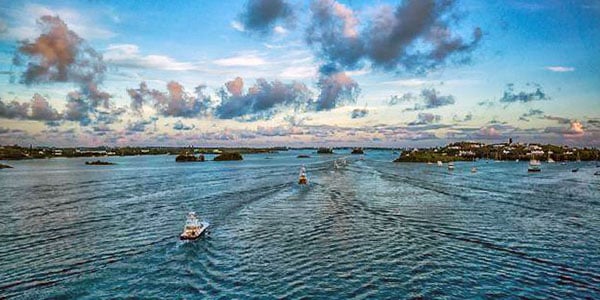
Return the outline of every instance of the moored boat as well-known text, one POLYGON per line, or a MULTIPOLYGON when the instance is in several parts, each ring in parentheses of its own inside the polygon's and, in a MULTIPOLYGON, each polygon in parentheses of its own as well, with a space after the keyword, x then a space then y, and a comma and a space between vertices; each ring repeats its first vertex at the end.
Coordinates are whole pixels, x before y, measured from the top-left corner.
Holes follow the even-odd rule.
POLYGON ((535 159, 536 158, 532 158, 529 163, 528 168, 528 172, 540 172, 541 170, 541 165, 540 161, 535 159))
POLYGON ((441 161, 437 161, 437 166, 439 167, 443 166, 443 163, 441 161))
POLYGON ((454 162, 448 162, 448 170, 453 170, 455 169, 454 162))
POLYGON ((185 224, 184 229, 180 237, 181 240, 193 240, 198 238, 205 232, 209 225, 209 223, 205 222, 199 220, 195 212, 188 212, 187 219, 185 224))

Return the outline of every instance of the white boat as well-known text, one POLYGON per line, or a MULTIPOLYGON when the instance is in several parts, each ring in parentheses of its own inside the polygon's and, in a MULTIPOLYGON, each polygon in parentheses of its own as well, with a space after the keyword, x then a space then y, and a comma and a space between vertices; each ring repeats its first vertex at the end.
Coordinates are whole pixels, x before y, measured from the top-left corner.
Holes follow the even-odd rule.
POLYGON ((477 172, 477 168, 476 167, 472 167, 471 169, 471 173, 476 173, 477 172))
POLYGON ((298 183, 300 185, 308 185, 308 179, 306 175, 306 170, 304 166, 302 166, 300 170, 299 178, 298 183))
POLYGON ((454 162, 448 162, 448 170, 453 170, 455 169, 454 162))
POLYGON ((437 166, 441 167, 442 165, 443 167, 443 163, 441 161, 437 161, 437 166))
POLYGON ((541 170, 541 163, 540 161, 535 159, 536 158, 532 158, 529 163, 528 168, 528 172, 540 172, 541 170))
POLYGON ((210 224, 208 222, 204 222, 199 220, 195 212, 188 212, 187 219, 185 224, 184 229, 180 237, 181 240, 192 240, 196 239, 202 235, 206 230, 210 224))

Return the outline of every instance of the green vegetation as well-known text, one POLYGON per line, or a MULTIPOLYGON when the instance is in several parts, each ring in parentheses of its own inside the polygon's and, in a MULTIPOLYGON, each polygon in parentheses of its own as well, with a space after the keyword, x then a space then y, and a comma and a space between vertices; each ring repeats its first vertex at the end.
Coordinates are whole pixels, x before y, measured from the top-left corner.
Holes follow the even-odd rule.
POLYGON ((243 158, 241 154, 237 152, 227 152, 219 155, 214 158, 214 161, 228 161, 243 160, 243 158))
POLYGON ((200 154, 199 156, 196 156, 192 153, 185 151, 178 155, 175 160, 177 162, 201 162, 205 161, 205 159, 204 155, 200 154))
POLYGON ((577 148, 565 146, 533 144, 514 144, 510 143, 494 144, 486 144, 470 142, 460 142, 450 144, 444 147, 404 150, 401 154, 394 162, 433 162, 440 161, 444 162, 455 161, 465 161, 477 159, 508 160, 528 160, 532 158, 536 158, 540 160, 547 160, 549 158, 555 161, 573 161, 578 160, 587 161, 596 160, 600 155, 600 151, 595 148, 577 148))

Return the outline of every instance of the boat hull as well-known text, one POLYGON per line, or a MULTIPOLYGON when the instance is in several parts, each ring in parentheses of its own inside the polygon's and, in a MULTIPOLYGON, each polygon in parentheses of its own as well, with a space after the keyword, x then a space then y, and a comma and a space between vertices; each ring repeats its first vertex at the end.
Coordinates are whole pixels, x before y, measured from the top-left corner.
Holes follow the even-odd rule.
POLYGON ((199 238, 203 235, 204 235, 209 225, 208 223, 202 223, 203 226, 202 227, 196 234, 189 234, 183 233, 179 236, 180 240, 194 240, 199 238))

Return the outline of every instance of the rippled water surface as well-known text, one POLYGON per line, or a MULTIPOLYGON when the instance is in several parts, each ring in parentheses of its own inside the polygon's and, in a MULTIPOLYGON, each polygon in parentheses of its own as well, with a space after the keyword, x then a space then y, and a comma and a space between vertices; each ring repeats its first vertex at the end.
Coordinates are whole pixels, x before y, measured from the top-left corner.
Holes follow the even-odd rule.
POLYGON ((390 163, 394 156, 389 151, 369 152, 363 161, 349 155, 346 168, 334 170, 333 160, 343 155, 316 156, 297 160, 298 152, 246 155, 243 162, 174 163, 174 156, 109 157, 117 166, 84 166, 85 159, 59 159, 10 162, 15 168, 0 171, 0 298, 110 298, 131 296, 165 298, 332 298, 355 299, 388 298, 556 298, 600 298, 600 176, 594 176, 596 163, 544 164, 540 174, 526 174, 527 163, 477 161, 478 173, 469 172, 474 163, 458 163, 454 172, 430 164, 390 163), (212 224, 209 236, 189 243, 178 240, 187 211, 196 211, 212 224), (304 189, 295 185, 300 164, 306 164, 311 186, 304 189), (577 165, 579 173, 570 172, 577 165))

